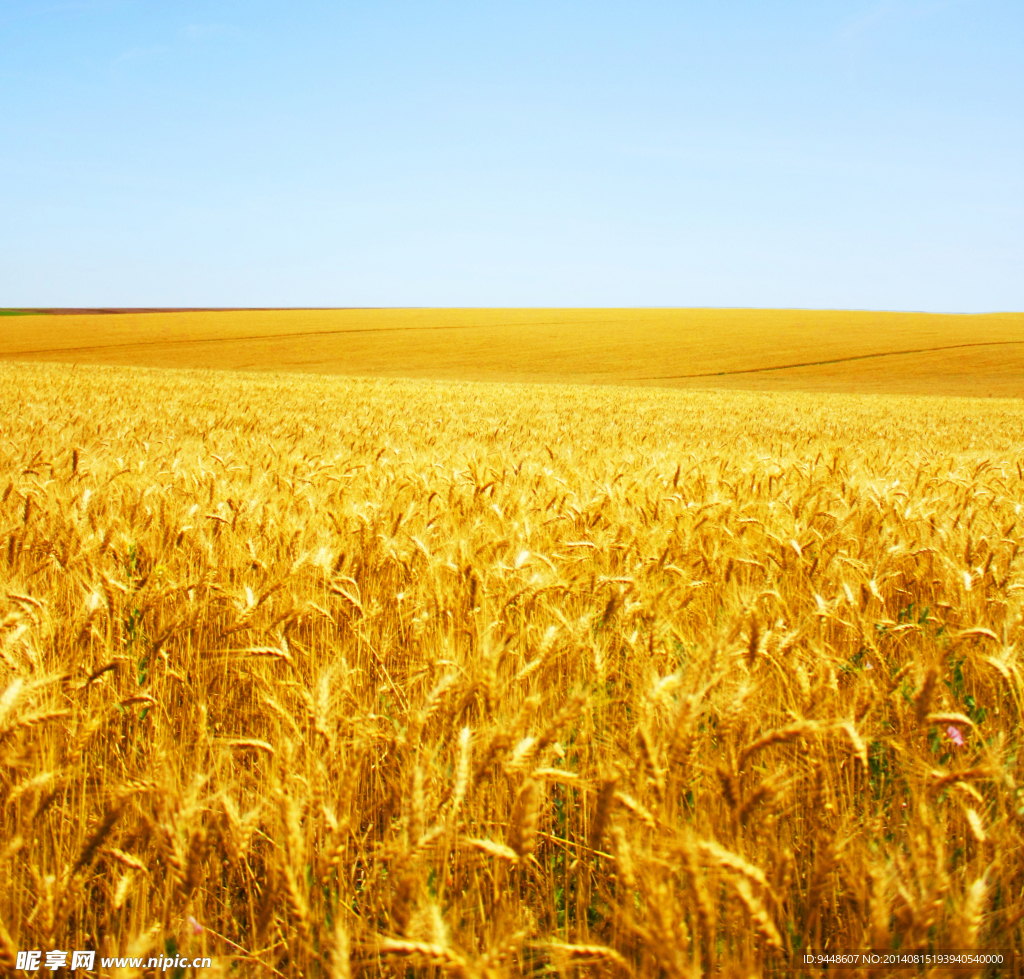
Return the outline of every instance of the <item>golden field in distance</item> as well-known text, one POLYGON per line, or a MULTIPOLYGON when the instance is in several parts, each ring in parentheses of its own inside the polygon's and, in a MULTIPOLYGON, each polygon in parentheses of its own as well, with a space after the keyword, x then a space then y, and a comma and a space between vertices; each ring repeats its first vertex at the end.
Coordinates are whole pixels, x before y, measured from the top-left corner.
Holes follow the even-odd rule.
POLYGON ((793 959, 809 949, 1021 949, 1024 945, 1024 564, 1024 403, 1018 401, 472 383, 0 363, 0 971, 23 949, 96 949, 99 955, 211 955, 211 975, 361 977, 800 976, 793 959))
POLYGON ((715 388, 1013 397, 1024 397, 1024 313, 953 315, 843 311, 706 309, 355 309, 351 310, 260 310, 3 317, 0 321, 0 359, 160 367, 309 372, 372 377, 715 388))

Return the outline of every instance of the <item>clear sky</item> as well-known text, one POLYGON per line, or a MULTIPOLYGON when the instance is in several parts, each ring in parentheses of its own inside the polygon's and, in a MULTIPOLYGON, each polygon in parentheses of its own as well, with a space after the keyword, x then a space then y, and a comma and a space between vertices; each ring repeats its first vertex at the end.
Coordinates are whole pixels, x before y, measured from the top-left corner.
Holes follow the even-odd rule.
POLYGON ((0 306, 766 306, 965 311, 1024 310, 1024 4, 1019 0, 627 0, 514 0, 317 2, 313 0, 0 0, 0 306))

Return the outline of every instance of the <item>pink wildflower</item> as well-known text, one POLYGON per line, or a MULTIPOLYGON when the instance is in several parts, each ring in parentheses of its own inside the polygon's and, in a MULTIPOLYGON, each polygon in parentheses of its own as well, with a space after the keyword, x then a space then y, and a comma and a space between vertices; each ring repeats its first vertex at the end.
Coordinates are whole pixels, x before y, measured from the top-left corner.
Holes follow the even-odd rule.
POLYGON ((951 724, 947 729, 947 733, 952 741, 958 746, 963 746, 965 743, 962 733, 959 728, 951 724))
POLYGON ((201 934, 203 930, 202 926, 193 916, 189 915, 188 918, 190 929, 194 935, 201 934))

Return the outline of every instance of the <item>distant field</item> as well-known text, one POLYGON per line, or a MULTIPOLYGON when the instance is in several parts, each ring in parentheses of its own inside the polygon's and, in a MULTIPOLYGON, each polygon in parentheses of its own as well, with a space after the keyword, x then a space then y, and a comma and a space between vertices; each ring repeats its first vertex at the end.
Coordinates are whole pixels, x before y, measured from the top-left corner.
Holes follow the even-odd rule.
POLYGON ((950 315, 846 311, 689 309, 350 309, 342 310, 259 310, 136 312, 62 315, 20 315, 6 320, 0 334, 0 359, 133 366, 305 372, 359 376, 686 387, 1013 397, 1024 396, 1024 314, 950 315))

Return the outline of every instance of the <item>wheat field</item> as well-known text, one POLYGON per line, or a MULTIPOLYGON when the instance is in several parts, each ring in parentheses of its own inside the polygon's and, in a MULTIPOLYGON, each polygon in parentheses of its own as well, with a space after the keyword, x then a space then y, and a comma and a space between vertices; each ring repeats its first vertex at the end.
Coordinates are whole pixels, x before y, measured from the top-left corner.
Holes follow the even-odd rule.
POLYGON ((22 949, 96 949, 100 955, 211 955, 210 975, 359 977, 720 976, 796 975, 794 957, 806 949, 1021 949, 1024 932, 1024 757, 1021 753, 1024 483, 1024 405, 1022 401, 472 383, 3 363, 0 374, 0 970, 22 949))
POLYGON ((0 336, 0 360, 221 370, 310 372, 351 376, 516 382, 988 397, 1024 397, 1024 313, 944 314, 834 310, 736 309, 427 309, 307 309, 127 312, 116 314, 29 315, 5 318, 0 336))

